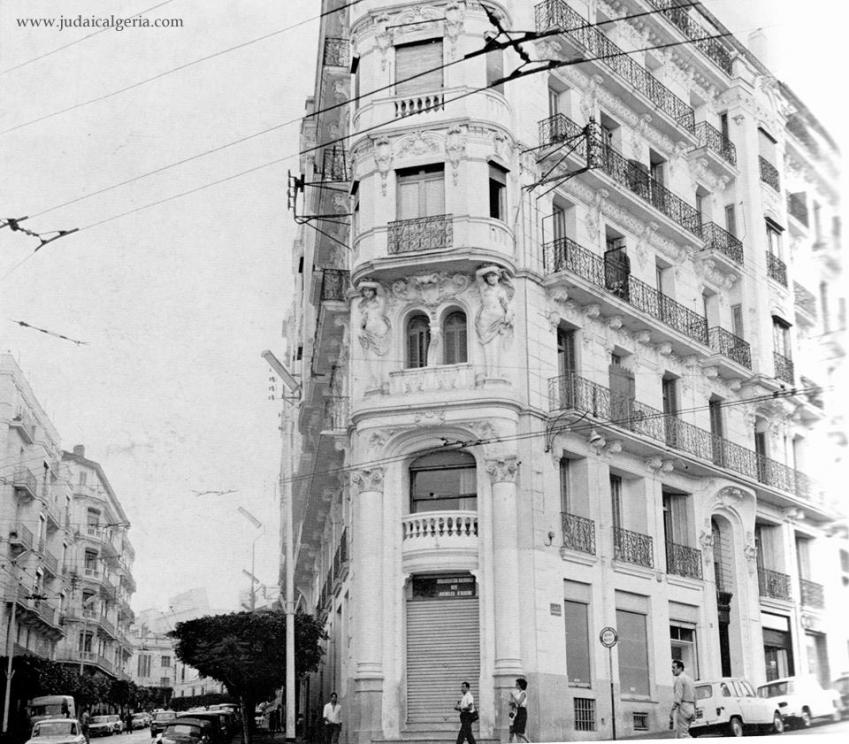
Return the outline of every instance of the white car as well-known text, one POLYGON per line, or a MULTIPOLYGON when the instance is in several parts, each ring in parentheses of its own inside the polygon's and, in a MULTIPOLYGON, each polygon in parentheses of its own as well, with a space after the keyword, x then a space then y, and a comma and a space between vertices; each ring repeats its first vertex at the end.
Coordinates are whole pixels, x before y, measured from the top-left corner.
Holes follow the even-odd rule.
POLYGON ((777 679, 758 687, 758 697, 771 701, 779 707, 787 724, 791 723, 804 727, 809 727, 813 720, 823 718, 840 721, 842 709, 840 695, 834 690, 824 690, 816 678, 811 676, 801 676, 777 679))
POLYGON ((36 722, 33 727, 31 737, 25 744, 85 744, 86 740, 79 723, 76 719, 68 718, 59 718, 57 719, 48 719, 36 722))
POLYGON ((690 728, 690 733, 693 737, 709 734, 725 734, 733 736, 741 736, 751 733, 782 733, 784 729, 784 719, 777 705, 772 701, 757 697, 753 686, 743 678, 722 678, 714 681, 696 681, 695 686, 695 696, 696 716, 690 728))

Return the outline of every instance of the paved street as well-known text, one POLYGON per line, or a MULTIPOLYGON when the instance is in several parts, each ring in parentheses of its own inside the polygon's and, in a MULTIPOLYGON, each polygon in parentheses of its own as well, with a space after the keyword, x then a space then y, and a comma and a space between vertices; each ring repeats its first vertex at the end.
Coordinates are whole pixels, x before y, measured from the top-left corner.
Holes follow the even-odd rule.
MULTIPOLYGON (((846 740, 849 735, 849 719, 836 723, 830 721, 814 724, 810 729, 799 729, 787 730, 782 736, 828 735, 830 737, 838 738, 842 741, 846 740)), ((671 731, 665 731, 655 732, 637 737, 621 737, 629 739, 672 739, 673 735, 671 731)), ((716 736, 706 736, 698 738, 720 738, 718 735, 716 736)))

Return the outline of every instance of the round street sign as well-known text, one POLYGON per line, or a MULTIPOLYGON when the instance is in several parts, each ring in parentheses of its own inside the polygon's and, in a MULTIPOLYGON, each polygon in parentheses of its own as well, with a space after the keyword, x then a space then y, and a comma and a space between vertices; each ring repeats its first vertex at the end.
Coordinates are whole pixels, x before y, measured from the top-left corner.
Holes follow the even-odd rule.
POLYGON ((618 641, 618 635, 616 631, 613 627, 607 626, 601 630, 599 637, 601 644, 607 648, 615 646, 618 641))

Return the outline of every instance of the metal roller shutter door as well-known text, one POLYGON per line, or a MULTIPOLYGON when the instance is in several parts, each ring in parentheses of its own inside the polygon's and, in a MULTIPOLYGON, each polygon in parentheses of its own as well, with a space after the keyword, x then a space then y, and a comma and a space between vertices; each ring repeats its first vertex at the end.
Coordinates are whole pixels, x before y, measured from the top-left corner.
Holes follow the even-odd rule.
POLYGON ((409 723, 458 720, 458 713, 452 709, 460 697, 459 687, 462 681, 468 681, 476 698, 478 694, 477 686, 480 673, 479 611, 477 597, 468 599, 412 600, 407 602, 407 719, 409 723))

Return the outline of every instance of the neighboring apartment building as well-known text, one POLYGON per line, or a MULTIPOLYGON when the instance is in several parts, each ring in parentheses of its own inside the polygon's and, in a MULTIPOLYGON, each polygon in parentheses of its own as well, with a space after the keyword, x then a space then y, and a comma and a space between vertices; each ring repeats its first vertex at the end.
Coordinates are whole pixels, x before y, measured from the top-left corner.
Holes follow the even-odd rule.
POLYGON ((282 492, 293 494, 296 585, 302 606, 323 616, 328 633, 324 666, 302 686, 301 707, 309 721, 335 689, 346 712, 346 741, 443 737, 455 729, 459 683, 468 679, 479 704, 481 737, 507 738, 507 693, 519 675, 529 679, 532 740, 611 738, 611 683, 618 735, 665 728, 671 698, 670 659, 681 658, 696 679, 740 674, 756 683, 807 671, 826 681, 849 666, 849 634, 839 610, 847 604, 835 486, 845 476, 845 440, 835 384, 844 373, 845 318, 837 147, 812 113, 733 38, 703 40, 725 29, 703 9, 674 9, 668 0, 485 2, 485 8, 506 28, 556 32, 521 47, 534 60, 588 60, 497 85, 523 62, 514 50, 483 49, 486 38, 504 41, 479 3, 373 0, 323 17, 315 88, 302 128, 303 195, 296 199, 301 225, 292 258, 294 300, 286 320, 287 364, 300 382, 300 405, 284 404, 282 492), (599 633, 607 626, 617 629, 611 676, 599 633))
POLYGON ((165 634, 152 632, 146 627, 134 629, 132 636, 134 646, 130 669, 132 680, 141 687, 156 688, 171 690, 175 687, 177 662, 174 651, 174 641, 165 634))

